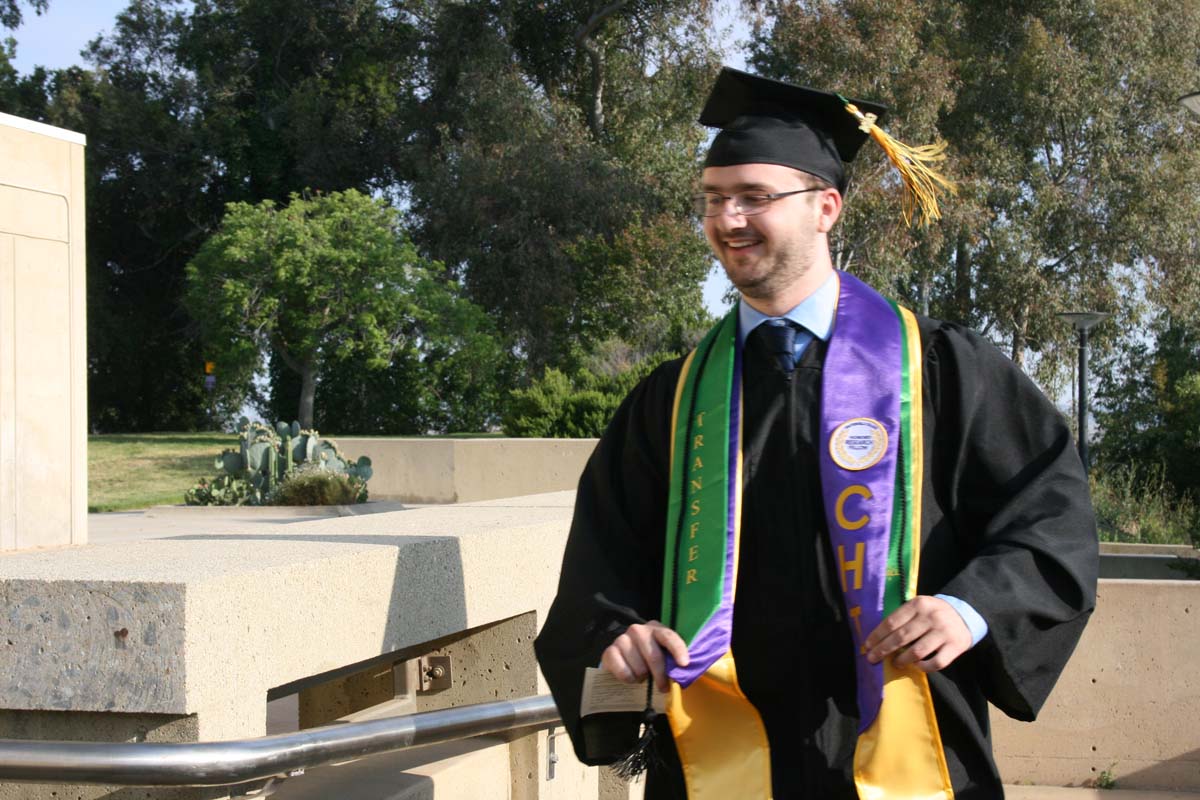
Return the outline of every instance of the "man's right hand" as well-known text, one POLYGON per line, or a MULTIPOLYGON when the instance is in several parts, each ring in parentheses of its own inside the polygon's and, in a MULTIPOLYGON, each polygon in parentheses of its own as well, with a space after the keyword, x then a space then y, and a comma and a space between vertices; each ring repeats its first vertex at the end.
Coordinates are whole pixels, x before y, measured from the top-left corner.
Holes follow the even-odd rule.
POLYGON ((689 663, 687 645, 676 632, 656 621, 632 625, 603 652, 600 665, 618 680, 628 683, 639 683, 652 674, 657 689, 665 693, 669 687, 664 650, 682 667, 689 663))

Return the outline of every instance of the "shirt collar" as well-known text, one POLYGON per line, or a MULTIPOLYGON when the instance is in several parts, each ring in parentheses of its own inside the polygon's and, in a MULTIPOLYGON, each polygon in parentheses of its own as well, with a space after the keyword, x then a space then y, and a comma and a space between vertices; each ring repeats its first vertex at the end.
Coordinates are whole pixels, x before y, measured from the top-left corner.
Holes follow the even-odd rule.
POLYGON ((780 317, 771 317, 755 309, 745 302, 739 302, 739 341, 744 343, 749 335, 756 327, 769 319, 784 318, 797 323, 823 341, 827 341, 830 335, 837 304, 839 283, 836 273, 831 273, 819 287, 799 304, 780 317))

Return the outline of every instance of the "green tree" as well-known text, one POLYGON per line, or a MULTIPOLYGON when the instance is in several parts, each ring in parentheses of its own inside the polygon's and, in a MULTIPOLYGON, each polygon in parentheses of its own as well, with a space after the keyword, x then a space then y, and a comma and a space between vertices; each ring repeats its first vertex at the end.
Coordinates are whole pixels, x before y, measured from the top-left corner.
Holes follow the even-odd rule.
MULTIPOLYGON (((614 320, 635 321, 646 309, 645 296, 603 288, 653 286, 664 303, 637 332, 626 324, 620 333, 644 340, 653 330, 668 336, 702 317, 700 287, 711 260, 700 246, 687 204, 704 135, 693 121, 718 58, 707 36, 708 4, 673 2, 592 2, 561 0, 542 3, 470 1, 438 4, 424 67, 428 89, 415 139, 423 157, 411 187, 414 212, 422 221, 414 236, 425 250, 451 267, 475 300, 497 318, 534 376, 547 365, 562 365, 576 347, 590 348, 609 336, 596 334, 614 320), (636 240, 652 249, 605 264, 605 250, 625 251, 636 240)), ((649 342, 648 350, 673 346, 671 341, 649 342)))
POLYGON ((999 2, 820 0, 810 3, 750 2, 763 16, 753 44, 753 65, 766 73, 889 103, 896 111, 885 127, 903 140, 919 143, 941 138, 950 143, 946 170, 959 184, 959 196, 946 202, 943 222, 924 230, 909 230, 886 221, 899 205, 897 186, 870 145, 854 171, 855 182, 837 243, 840 260, 914 306, 985 331, 1021 364, 1029 353, 1039 354, 1043 380, 1067 365, 1069 330, 1053 314, 1076 307, 1099 308, 1138 320, 1143 301, 1168 307, 1197 292, 1194 222, 1200 212, 1200 152, 1194 136, 1181 136, 1186 118, 1174 99, 1200 83, 1194 43, 1200 35, 1200 7, 1157 0, 1034 0, 999 2))
MULTIPOLYGON (((90 425, 101 430, 191 429, 208 423, 199 344, 189 332, 193 322, 182 305, 185 266, 221 219, 228 201, 283 200, 308 186, 327 191, 396 186, 405 148, 399 106, 410 96, 417 48, 408 45, 411 16, 393 13, 385 4, 342 0, 330 3, 241 3, 230 0, 184 4, 174 0, 131 0, 109 34, 91 43, 87 54, 94 71, 72 70, 47 75, 32 88, 27 79, 17 88, 35 102, 21 101, 29 116, 88 135, 89 389, 90 425)), ((0 102, 5 99, 4 77, 0 73, 0 102)))
MULTIPOLYGON (((644 324, 623 326, 639 351, 669 346, 701 316, 700 282, 709 260, 697 247, 686 203, 703 134, 693 120, 717 60, 707 29, 709 2, 552 0, 545 2, 333 0, 329 2, 132 0, 108 33, 88 46, 90 69, 17 76, 0 68, 0 104, 46 122, 87 134, 90 424, 104 430, 189 429, 207 423, 200 348, 183 304, 184 267, 220 222, 227 203, 286 199, 308 188, 328 192, 354 188, 406 204, 421 253, 442 262, 499 324, 518 367, 504 372, 514 383, 597 342, 605 320, 627 321, 650 309, 644 324), (606 286, 653 287, 671 298, 669 320, 637 293, 625 297, 605 287, 620 268, 645 271, 606 286), (649 248, 619 265, 600 262, 604 247, 620 252, 639 240, 649 248)), ((432 423, 432 398, 403 424, 453 425, 468 402, 449 372, 439 378, 444 414, 432 423)), ((286 395, 286 370, 273 374, 266 394, 286 395)))
POLYGON ((221 372, 235 382, 248 382, 268 351, 301 378, 297 418, 306 429, 314 424, 314 400, 319 378, 328 366, 357 356, 368 369, 386 369, 397 353, 431 346, 439 337, 425 335, 426 324, 433 313, 471 314, 464 301, 453 297, 454 286, 439 281, 440 266, 422 259, 402 231, 395 210, 354 190, 305 198, 295 194, 284 208, 270 201, 231 204, 219 229, 205 242, 187 268, 187 306, 202 328, 204 345, 221 372))
MULTIPOLYGON (((20 0, 0 0, 0 27, 11 29, 16 29, 22 24, 23 16, 20 0)), ((45 12, 49 5, 49 0, 27 0, 26 4, 37 14, 45 12)))
POLYGON ((1101 387, 1097 397, 1096 417, 1100 435, 1096 453, 1097 467, 1107 475, 1126 471, 1136 484, 1148 481, 1167 484, 1178 492, 1200 497, 1200 333, 1195 325, 1184 319, 1166 318, 1153 326, 1154 340, 1137 342, 1117 353, 1101 372, 1101 387))

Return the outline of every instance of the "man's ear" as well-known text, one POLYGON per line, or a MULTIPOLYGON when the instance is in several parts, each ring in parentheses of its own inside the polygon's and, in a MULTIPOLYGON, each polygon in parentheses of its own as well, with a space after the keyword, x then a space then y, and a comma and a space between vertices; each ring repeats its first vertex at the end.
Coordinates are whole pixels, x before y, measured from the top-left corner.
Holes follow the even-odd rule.
POLYGON ((842 205, 842 196, 835 188, 829 188, 822 191, 818 198, 819 208, 818 231, 824 233, 831 231, 840 216, 842 205))

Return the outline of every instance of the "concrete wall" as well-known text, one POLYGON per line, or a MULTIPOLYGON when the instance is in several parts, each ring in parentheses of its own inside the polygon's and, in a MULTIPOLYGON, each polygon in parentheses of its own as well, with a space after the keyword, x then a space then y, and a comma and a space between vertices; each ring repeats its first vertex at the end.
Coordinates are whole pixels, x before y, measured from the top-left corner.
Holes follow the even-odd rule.
MULTIPOLYGON (((546 692, 529 645, 555 591, 572 499, 567 493, 315 521, 49 551, 10 553, 0 557, 0 605, 4 630, 0 647, 0 738, 48 738, 203 741, 265 735, 268 692, 383 658, 406 658, 430 647, 458 655, 454 690, 429 701, 447 705, 546 692)), ((559 770, 553 782, 545 776, 548 738, 546 732, 503 745, 515 797, 547 799, 595 797, 597 775, 575 763, 569 747, 558 741, 559 770)), ((63 786, 0 785, 0 800, 66 797, 63 786)), ((70 787, 69 797, 82 798, 120 797, 105 787, 70 787)), ((134 797, 212 797, 213 792, 174 793, 139 790, 134 797)))
POLYGON ((0 551, 86 542, 86 357, 83 136, 0 113, 0 551))
POLYGON ((992 709, 996 759, 1005 782, 1069 786, 1087 786, 1107 769, 1121 788, 1200 791, 1200 581, 1101 580, 1097 609, 1059 683, 1035 724, 1015 722, 992 709))
POLYGON ((444 503, 469 502, 575 489, 584 466, 596 443, 595 439, 512 439, 492 438, 470 439, 403 439, 331 436, 345 454, 353 458, 364 454, 371 459, 374 475, 368 485, 372 499, 394 499, 412 503, 444 503))

